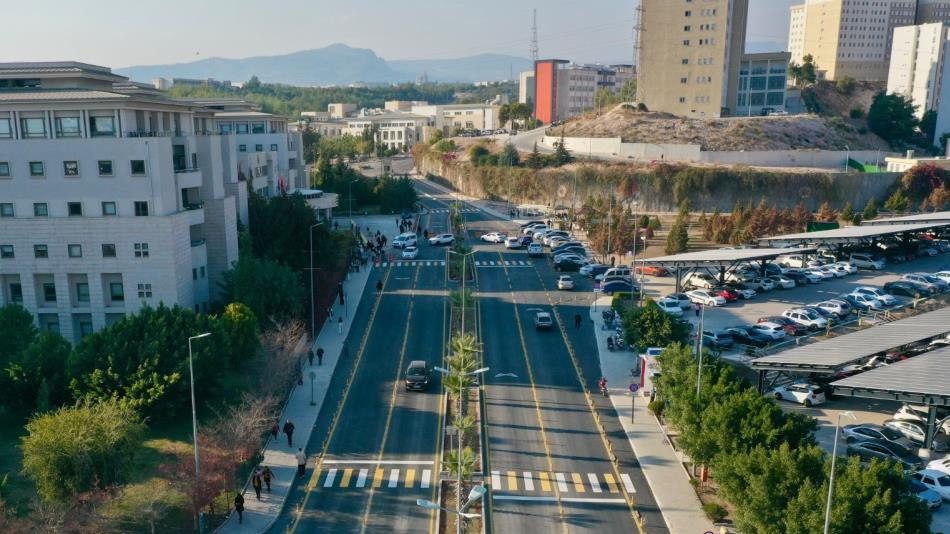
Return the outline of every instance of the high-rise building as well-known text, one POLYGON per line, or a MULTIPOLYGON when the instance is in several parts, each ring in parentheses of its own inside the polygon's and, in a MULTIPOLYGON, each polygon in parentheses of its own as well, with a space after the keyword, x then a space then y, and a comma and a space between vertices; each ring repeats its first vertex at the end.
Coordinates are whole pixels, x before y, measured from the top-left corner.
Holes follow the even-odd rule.
POLYGON ((535 71, 526 71, 519 74, 519 103, 526 104, 533 107, 535 95, 535 71))
POLYGON ((900 94, 911 99, 917 107, 916 114, 919 119, 927 110, 936 110, 939 104, 945 59, 949 25, 940 22, 895 28, 887 82, 887 93, 900 94))
POLYGON ((791 6, 789 45, 793 63, 801 63, 805 55, 812 55, 820 78, 834 80, 849 76, 857 80, 882 81, 887 80, 895 27, 950 21, 950 0, 806 0, 802 4, 791 6))
POLYGON ((732 114, 739 116, 766 115, 773 111, 784 111, 786 106, 788 68, 789 62, 789 52, 770 52, 768 53, 743 54, 740 65, 737 101, 732 114))
MULTIPOLYGON (((596 105, 596 95, 598 91, 605 90, 614 94, 619 93, 627 82, 635 77, 634 68, 630 65, 592 65, 574 64, 565 60, 551 59, 536 61, 533 79, 534 83, 534 101, 535 117, 547 124, 568 118, 594 109, 596 105)), ((527 88, 530 78, 523 75, 521 80, 527 88)))
POLYGON ((640 33, 640 60, 638 80, 638 97, 649 109, 690 117, 714 117, 732 113, 737 97, 738 73, 745 42, 748 0, 642 0, 642 29, 640 33))
POLYGON ((247 223, 247 193, 249 186, 266 195, 297 188, 302 177, 301 135, 288 133, 286 119, 252 110, 246 103, 172 100, 150 85, 133 83, 103 67, 73 62, 0 64, 0 305, 19 303, 33 313, 40 329, 57 330, 72 342, 147 305, 179 305, 203 312, 216 299, 222 275, 238 257, 238 220, 247 223))

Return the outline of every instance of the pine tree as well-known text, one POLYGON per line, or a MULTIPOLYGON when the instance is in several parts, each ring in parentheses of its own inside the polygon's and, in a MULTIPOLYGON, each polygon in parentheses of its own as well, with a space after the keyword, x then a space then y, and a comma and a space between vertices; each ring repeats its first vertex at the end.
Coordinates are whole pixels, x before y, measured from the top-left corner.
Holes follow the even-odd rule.
POLYGON ((537 142, 535 142, 532 152, 529 155, 526 161, 527 167, 534 169, 539 169, 544 167, 544 159, 542 155, 538 152, 537 142))
POLYGON ((888 198, 884 205, 884 208, 890 211, 897 212, 902 212, 907 210, 909 205, 909 199, 904 195, 900 189, 899 189, 894 192, 892 196, 888 198))
POLYGON ((854 223, 855 213, 851 202, 847 202, 839 214, 839 218, 844 221, 848 223, 854 223))
POLYGON ((862 213, 863 220, 870 220, 876 218, 878 214, 878 209, 876 200, 872 197, 873 198, 869 199, 862 213))

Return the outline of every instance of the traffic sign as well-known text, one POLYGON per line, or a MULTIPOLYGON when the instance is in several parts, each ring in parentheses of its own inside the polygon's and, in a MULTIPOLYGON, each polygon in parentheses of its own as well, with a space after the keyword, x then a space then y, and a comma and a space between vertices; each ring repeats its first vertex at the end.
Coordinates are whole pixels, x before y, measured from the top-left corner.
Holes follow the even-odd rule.
POLYGON ((631 383, 629 387, 630 392, 632 393, 636 393, 639 389, 639 384, 635 383, 631 383))

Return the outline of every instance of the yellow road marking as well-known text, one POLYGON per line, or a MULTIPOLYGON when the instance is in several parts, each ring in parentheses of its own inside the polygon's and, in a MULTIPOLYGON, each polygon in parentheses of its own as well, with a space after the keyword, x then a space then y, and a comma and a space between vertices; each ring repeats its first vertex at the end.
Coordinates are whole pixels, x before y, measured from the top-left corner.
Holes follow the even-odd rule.
POLYGON ((308 489, 312 489, 317 483, 319 479, 321 474, 321 470, 319 469, 314 469, 310 480, 308 484, 308 489))
POLYGON ((346 468, 345 470, 339 486, 345 488, 349 486, 352 476, 354 469, 352 468, 346 468))
POLYGON ((380 488, 382 484, 384 474, 384 470, 381 468, 377 468, 374 475, 373 483, 372 488, 380 488))
POLYGON ((416 470, 412 468, 408 468, 406 471, 404 486, 406 488, 413 488, 416 470))
POLYGON ((517 476, 515 471, 508 471, 507 474, 508 489, 511 491, 517 491, 517 476))
POLYGON ((552 490, 551 485, 549 480, 549 476, 548 472, 541 471, 539 474, 541 488, 543 492, 549 492, 552 490))
POLYGON ((571 475, 575 487, 575 491, 579 493, 583 493, 586 491, 581 475, 578 473, 572 473, 571 475))
POLYGON ((613 475, 609 473, 605 473, 604 476, 605 481, 609 488, 611 493, 618 493, 619 491, 618 485, 613 475))

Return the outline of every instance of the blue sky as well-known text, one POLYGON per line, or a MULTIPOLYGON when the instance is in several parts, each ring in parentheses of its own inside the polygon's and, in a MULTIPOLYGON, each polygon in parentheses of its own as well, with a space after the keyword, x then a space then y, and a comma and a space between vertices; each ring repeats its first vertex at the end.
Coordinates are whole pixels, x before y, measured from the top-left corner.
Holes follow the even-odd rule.
MULTIPOLYGON (((633 20, 636 0, 256 0, 162 0, 158 2, 119 0, 30 0, 4 3, 4 28, 0 35, 0 61, 43 61, 71 59, 114 67, 143 64, 185 62, 214 56, 235 57, 279 54, 337 43, 372 49, 385 59, 448 58, 491 52, 528 56, 532 8, 537 6, 541 56, 553 56, 580 61, 630 61, 633 20)), ((788 6, 801 0, 750 0, 749 42, 786 42, 788 6)))

